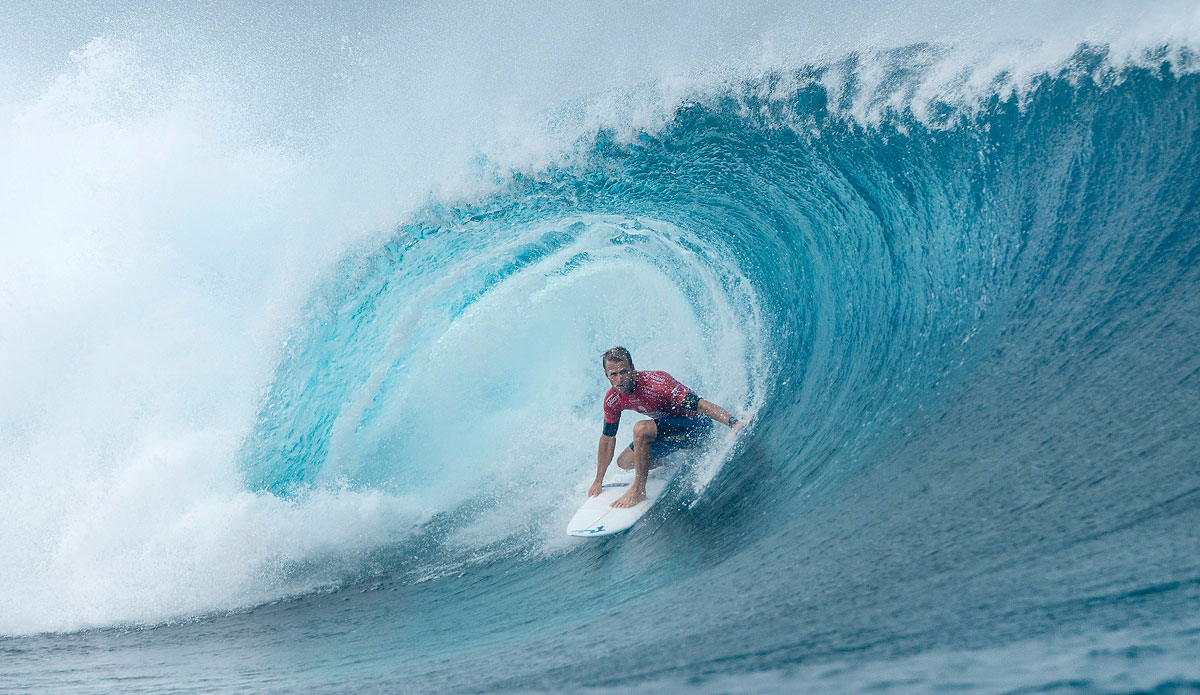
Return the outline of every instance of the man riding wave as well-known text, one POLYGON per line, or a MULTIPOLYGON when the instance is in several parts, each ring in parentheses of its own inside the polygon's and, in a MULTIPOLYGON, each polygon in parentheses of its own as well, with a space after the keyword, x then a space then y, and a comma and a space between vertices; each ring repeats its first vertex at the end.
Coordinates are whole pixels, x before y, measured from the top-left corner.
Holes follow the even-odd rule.
POLYGON ((615 347, 602 354, 602 366, 612 387, 605 396, 603 409, 604 429, 599 441, 596 478, 589 491, 589 497, 599 495, 602 491, 604 475, 615 453, 615 436, 623 410, 633 410, 652 417, 634 424, 632 444, 617 459, 618 466, 626 470, 635 468, 635 479, 629 490, 611 505, 617 508, 632 507, 646 498, 646 480, 653 461, 674 451, 700 446, 709 438, 713 420, 725 425, 737 432, 745 424, 720 407, 700 398, 688 388, 663 371, 635 371, 630 352, 622 347, 615 347))

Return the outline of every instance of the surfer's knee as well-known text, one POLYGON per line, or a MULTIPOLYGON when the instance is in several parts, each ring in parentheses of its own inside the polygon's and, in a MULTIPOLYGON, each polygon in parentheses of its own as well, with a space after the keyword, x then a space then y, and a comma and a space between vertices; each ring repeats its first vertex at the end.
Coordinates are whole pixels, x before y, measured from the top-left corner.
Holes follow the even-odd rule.
POLYGON ((635 423, 633 430, 633 437, 635 442, 651 442, 655 440, 657 435, 657 427, 653 420, 644 420, 635 423))
POLYGON ((626 447, 617 459, 617 465, 621 468, 627 470, 634 468, 633 452, 633 448, 626 447))

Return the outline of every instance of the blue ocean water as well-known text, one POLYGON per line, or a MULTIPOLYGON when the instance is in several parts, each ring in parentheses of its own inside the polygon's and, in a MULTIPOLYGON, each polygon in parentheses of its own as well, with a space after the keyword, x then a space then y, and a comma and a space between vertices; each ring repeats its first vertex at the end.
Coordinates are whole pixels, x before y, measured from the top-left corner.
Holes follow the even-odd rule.
MULTIPOLYGON (((516 170, 482 150, 470 160, 476 189, 434 192, 375 232, 338 245, 299 274, 312 280, 257 304, 261 286, 231 286, 227 242, 189 231, 166 252, 134 236, 162 287, 180 255, 206 302, 188 294, 146 318, 205 352, 178 372, 202 371, 205 384, 164 402, 134 390, 117 401, 138 435, 99 437, 83 426, 53 453, 101 452, 49 485, 39 473, 46 419, 7 417, 6 530, 0 689, 6 692, 603 692, 1200 693, 1200 76, 1189 48, 1154 44, 1126 60, 1108 43, 1080 43, 1062 60, 1018 80, 1003 69, 973 88, 965 71, 945 93, 923 98, 930 74, 957 58, 946 46, 918 44, 745 73, 694 88, 649 123, 613 120, 582 128, 561 154, 516 170), (752 424, 685 462, 659 505, 627 535, 601 540, 566 538, 561 529, 591 482, 604 388, 597 356, 616 343, 631 348, 639 368, 662 368, 752 424), (255 333, 264 358, 239 368, 210 366, 243 342, 204 339, 203 324, 229 294, 245 317, 293 302, 275 328, 232 319, 230 334, 255 333)), ((145 353, 101 342, 105 365, 153 360, 176 344, 166 339, 145 353)), ((234 177, 237 189, 290 165, 264 156, 234 177)), ((553 118, 571 122, 579 105, 567 102, 553 118)), ((239 272, 255 277, 252 253, 239 272)))

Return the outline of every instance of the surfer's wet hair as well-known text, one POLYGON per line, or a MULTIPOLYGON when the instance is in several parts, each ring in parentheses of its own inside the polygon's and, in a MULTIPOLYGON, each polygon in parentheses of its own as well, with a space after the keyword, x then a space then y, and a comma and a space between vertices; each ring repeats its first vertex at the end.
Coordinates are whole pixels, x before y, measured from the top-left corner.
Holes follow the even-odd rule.
POLYGON ((632 369, 633 362, 629 351, 623 347, 618 346, 609 349, 603 353, 601 361, 602 369, 607 370, 606 366, 608 362, 625 362, 629 364, 632 369))

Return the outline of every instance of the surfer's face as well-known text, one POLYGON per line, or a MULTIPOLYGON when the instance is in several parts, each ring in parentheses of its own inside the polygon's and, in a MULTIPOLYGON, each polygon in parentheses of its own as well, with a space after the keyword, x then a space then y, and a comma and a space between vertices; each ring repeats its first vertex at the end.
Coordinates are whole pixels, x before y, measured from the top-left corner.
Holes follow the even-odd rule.
POLYGON ((636 374, 632 366, 629 362, 621 361, 605 361, 605 367, 606 375, 614 389, 622 393, 632 393, 636 387, 636 374))

